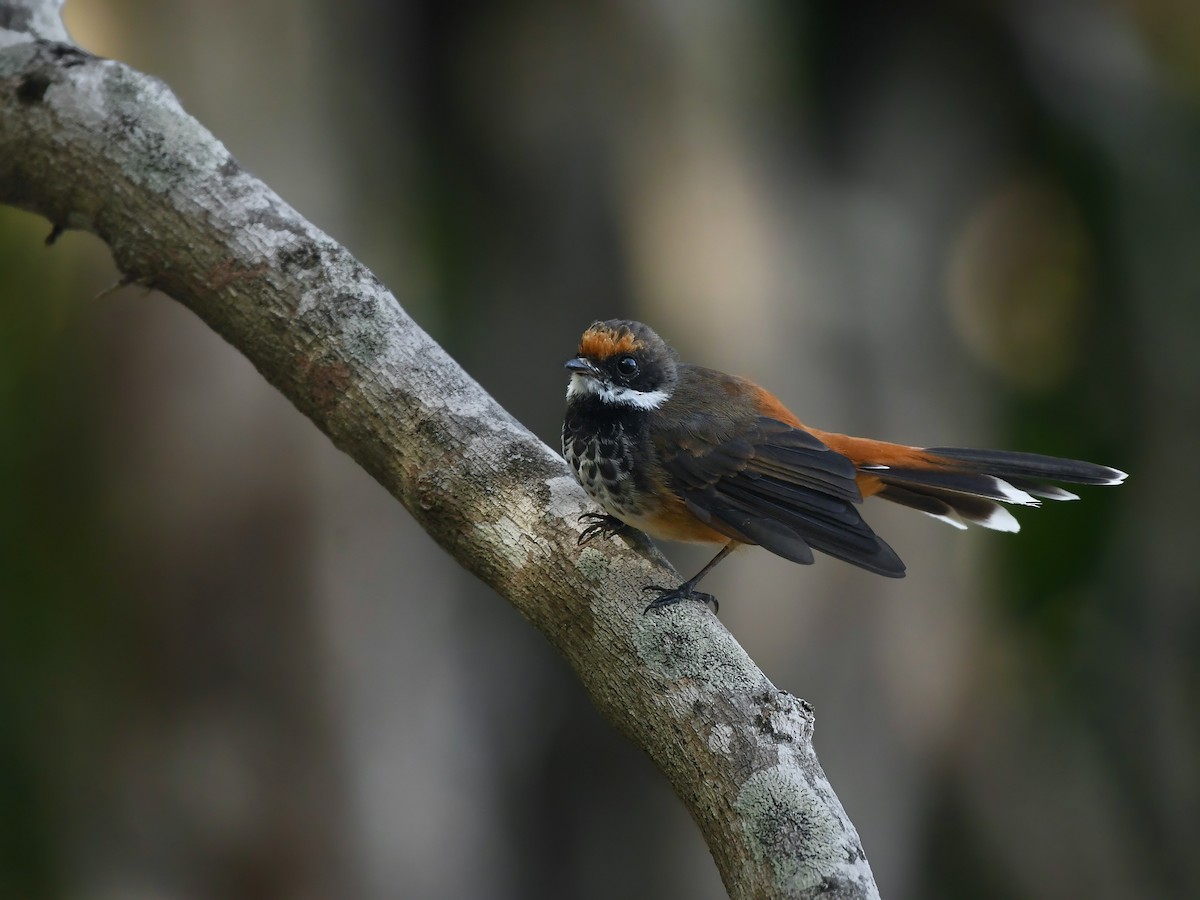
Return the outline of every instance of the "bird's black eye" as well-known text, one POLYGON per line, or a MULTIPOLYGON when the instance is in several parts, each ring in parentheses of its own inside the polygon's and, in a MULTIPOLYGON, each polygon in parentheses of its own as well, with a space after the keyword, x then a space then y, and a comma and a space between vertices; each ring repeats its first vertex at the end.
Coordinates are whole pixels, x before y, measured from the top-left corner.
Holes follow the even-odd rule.
POLYGON ((624 356, 617 363, 617 370, 619 374, 625 377, 630 377, 637 373, 639 366, 637 360, 631 356, 624 356))

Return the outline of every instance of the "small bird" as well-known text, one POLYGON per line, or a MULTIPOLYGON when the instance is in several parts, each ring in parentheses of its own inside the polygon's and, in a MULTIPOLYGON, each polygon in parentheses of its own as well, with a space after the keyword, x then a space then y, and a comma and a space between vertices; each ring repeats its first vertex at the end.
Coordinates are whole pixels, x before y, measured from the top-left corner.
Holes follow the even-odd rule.
POLYGON ((878 497, 919 511, 963 530, 969 522, 1000 531, 1018 532, 1019 524, 1001 503, 1037 507, 1041 500, 1075 500, 1078 496, 1048 482, 1112 486, 1127 478, 1122 471, 1096 464, 1029 453, 948 448, 920 448, 826 432, 805 425, 772 394, 750 380, 679 361, 676 354, 648 325, 616 319, 593 323, 582 335, 576 356, 564 364, 570 374, 562 436, 563 454, 580 484, 605 513, 584 513, 580 543, 637 529, 655 538, 723 545, 715 557, 694 576, 673 588, 651 585, 644 589, 658 594, 645 611, 692 599, 717 606, 714 596, 694 590, 703 577, 739 545, 758 545, 795 563, 813 564, 815 550, 884 576, 904 577, 905 564, 862 518, 857 508, 866 497, 878 497))

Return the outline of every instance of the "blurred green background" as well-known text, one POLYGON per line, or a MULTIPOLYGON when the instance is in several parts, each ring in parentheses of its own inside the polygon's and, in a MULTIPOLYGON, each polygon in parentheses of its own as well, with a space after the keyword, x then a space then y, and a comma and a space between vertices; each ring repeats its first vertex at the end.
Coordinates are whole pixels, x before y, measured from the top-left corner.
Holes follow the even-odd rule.
MULTIPOLYGON (((739 554, 712 577, 724 620, 776 684, 815 703, 818 751, 888 898, 1200 897, 1200 547, 1196 527, 1200 368, 1200 6, 1185 0, 912 2, 386 3, 361 0, 73 0, 67 24, 82 46, 162 78, 242 163, 363 260, 488 390, 555 447, 568 357, 592 318, 643 318, 692 359, 759 379, 817 427, 927 445, 993 446, 1088 458, 1132 473, 1121 489, 1083 489, 1083 502, 1020 512, 1022 534, 960 533, 903 509, 868 508, 867 517, 909 563, 909 578, 892 583, 827 559, 805 570, 760 552, 739 554)), ((182 306, 141 288, 108 292, 119 276, 96 238, 71 233, 46 250, 48 222, 0 208, 0 898, 721 898, 724 889, 695 827, 650 763, 599 719, 562 661, 516 614, 447 559, 387 496, 182 306)), ((685 572, 707 551, 666 547, 685 572)))

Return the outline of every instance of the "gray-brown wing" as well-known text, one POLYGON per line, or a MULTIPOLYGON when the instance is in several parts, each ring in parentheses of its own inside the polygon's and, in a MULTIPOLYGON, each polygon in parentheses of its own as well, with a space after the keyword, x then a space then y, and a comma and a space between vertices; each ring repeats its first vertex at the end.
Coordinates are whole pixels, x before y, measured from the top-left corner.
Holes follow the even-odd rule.
POLYGON ((772 418, 760 417, 734 437, 715 442, 707 440, 695 430, 681 427, 656 435, 655 446, 674 491, 685 500, 690 511, 715 530, 735 540, 758 545, 794 562, 812 564, 814 549, 884 576, 902 577, 905 565, 890 547, 876 535, 859 514, 857 505, 863 500, 855 480, 856 469, 849 459, 829 449, 813 435, 772 418))

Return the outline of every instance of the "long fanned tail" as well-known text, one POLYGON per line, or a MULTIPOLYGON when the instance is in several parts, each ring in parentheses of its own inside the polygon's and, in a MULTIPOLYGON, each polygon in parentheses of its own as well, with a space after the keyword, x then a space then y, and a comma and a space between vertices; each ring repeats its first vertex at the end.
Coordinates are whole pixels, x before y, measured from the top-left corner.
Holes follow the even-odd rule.
POLYGON ((1082 461, 1021 452, 987 451, 957 448, 928 448, 921 453, 929 461, 918 467, 887 467, 867 465, 859 467, 877 477, 882 484, 877 496, 918 510, 961 529, 972 523, 995 530, 1017 532, 1020 526, 1015 518, 1001 503, 1037 507, 1044 500, 1076 500, 1079 496, 1050 482, 1089 485, 1114 485, 1122 482, 1127 474, 1116 469, 1082 461))
POLYGON ((1113 468, 1082 461, 1029 453, 951 448, 918 448, 814 431, 827 445, 850 458, 859 470, 858 483, 864 496, 876 496, 922 512, 961 529, 972 523, 995 530, 1017 532, 1020 524, 1002 503, 1038 507, 1042 500, 1076 500, 1077 495, 1054 484, 1113 485, 1123 482, 1127 474, 1113 468))

